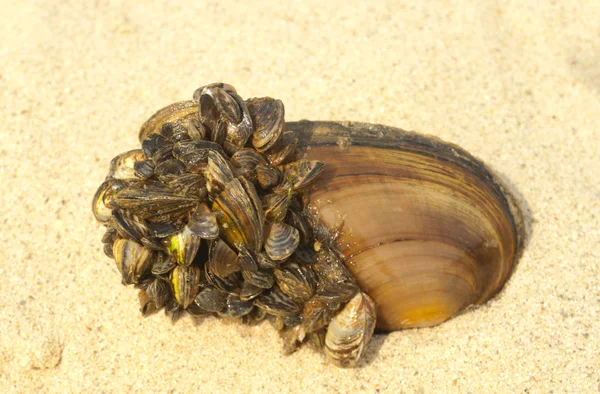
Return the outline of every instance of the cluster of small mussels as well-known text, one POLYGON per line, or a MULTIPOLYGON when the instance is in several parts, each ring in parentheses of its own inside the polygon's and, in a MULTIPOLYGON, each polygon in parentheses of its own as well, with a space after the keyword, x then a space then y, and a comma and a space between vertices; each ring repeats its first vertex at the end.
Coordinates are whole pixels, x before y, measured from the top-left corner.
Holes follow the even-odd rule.
POLYGON ((328 359, 337 365, 347 367, 355 364, 374 329, 376 311, 370 298, 362 293, 323 235, 319 242, 315 224, 304 205, 303 196, 324 167, 324 162, 297 160, 296 142, 291 132, 285 132, 284 107, 282 101, 267 97, 243 100, 230 85, 218 83, 202 87, 195 92, 193 100, 175 103, 157 112, 142 126, 139 136, 142 148, 120 154, 111 161, 109 174, 94 196, 93 211, 96 219, 107 227, 103 240, 105 253, 115 260, 125 285, 133 284, 138 288, 142 314, 149 315, 163 308, 175 320, 185 311, 193 315, 213 314, 224 317, 238 318, 249 323, 269 318, 280 331, 285 344, 285 351, 291 353, 302 343, 309 340, 325 349, 328 359))

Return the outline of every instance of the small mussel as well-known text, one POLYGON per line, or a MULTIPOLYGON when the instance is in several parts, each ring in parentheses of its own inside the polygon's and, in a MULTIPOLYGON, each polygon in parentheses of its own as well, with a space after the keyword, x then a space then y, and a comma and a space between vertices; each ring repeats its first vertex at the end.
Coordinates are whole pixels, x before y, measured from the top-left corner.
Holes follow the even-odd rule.
POLYGON ((162 309, 174 322, 186 314, 194 316, 211 315, 253 324, 269 319, 279 332, 287 355, 308 341, 325 354, 327 360, 338 367, 352 367, 358 363, 375 329, 387 331, 438 324, 472 305, 483 304, 503 287, 523 249, 524 229, 521 209, 505 185, 481 162, 460 148, 430 137, 378 125, 308 121, 285 123, 283 102, 269 97, 243 99, 230 84, 214 83, 197 88, 191 100, 175 103, 156 112, 139 130, 140 148, 117 155, 110 163, 107 175, 92 199, 92 209, 95 219, 107 228, 102 238, 104 254, 115 260, 123 284, 136 286, 141 313, 147 317, 162 309))
POLYGON ((186 308, 194 301, 199 290, 200 278, 200 268, 196 266, 185 266, 177 265, 171 273, 171 279, 172 291, 175 298, 179 305, 186 308))
POLYGON ((365 293, 359 293, 330 321, 325 340, 325 352, 329 361, 338 366, 343 367, 350 367, 354 366, 360 357, 374 330, 376 319, 375 304, 365 293))

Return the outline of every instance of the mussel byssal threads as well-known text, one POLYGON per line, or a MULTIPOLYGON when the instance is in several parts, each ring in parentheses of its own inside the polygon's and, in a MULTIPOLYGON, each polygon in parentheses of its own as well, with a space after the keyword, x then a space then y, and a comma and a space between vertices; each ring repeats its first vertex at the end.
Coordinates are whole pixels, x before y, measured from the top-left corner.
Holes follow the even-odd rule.
POLYGON ((252 324, 268 318, 281 333, 286 354, 308 341, 322 349, 331 363, 344 368, 356 365, 375 329, 386 331, 439 324, 473 304, 483 304, 503 287, 522 251, 524 228, 520 207, 505 186, 484 164, 460 148, 437 139, 384 126, 355 123, 309 122, 285 123, 283 102, 268 97, 243 100, 232 86, 218 82, 196 89, 192 100, 176 103, 160 110, 144 123, 139 133, 141 148, 122 153, 111 161, 107 177, 93 197, 92 208, 96 220, 107 228, 102 240, 105 253, 115 261, 124 285, 133 284, 139 291, 140 310, 145 317, 163 309, 174 320, 184 314, 221 316, 252 324))

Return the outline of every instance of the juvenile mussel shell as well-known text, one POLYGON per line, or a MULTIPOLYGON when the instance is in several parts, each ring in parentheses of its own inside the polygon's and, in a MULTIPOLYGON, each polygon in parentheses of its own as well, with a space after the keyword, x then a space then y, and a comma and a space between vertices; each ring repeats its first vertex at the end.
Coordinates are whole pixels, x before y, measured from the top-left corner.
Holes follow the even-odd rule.
POLYGON ((192 100, 175 103, 164 108, 155 113, 155 114, 144 123, 140 130, 138 137, 140 141, 144 141, 150 134, 159 134, 164 124, 184 119, 188 119, 196 116, 198 111, 198 103, 192 100))
POLYGON ((294 253, 299 244, 299 233, 297 229, 287 224, 279 222, 276 222, 271 225, 270 231, 265 242, 265 251, 271 259, 278 261, 287 259, 290 255, 294 253))
POLYGON ((122 275, 122 280, 124 284, 138 284, 143 278, 149 274, 152 266, 153 253, 148 249, 133 241, 125 239, 117 239, 113 245, 113 254, 118 268, 122 275))
POLYGON ((365 293, 358 293, 330 322, 325 339, 325 353, 329 361, 338 366, 343 367, 350 367, 354 366, 360 357, 374 330, 376 317, 374 302, 365 293))
POLYGON ((522 252, 525 235, 523 214, 515 198, 504 183, 486 165, 458 146, 446 143, 436 138, 385 126, 358 123, 304 122, 286 124, 298 136, 301 159, 327 162, 310 194, 309 208, 325 228, 334 229, 342 219, 343 227, 335 243, 345 265, 364 293, 373 299, 377 312, 377 329, 389 331, 406 328, 438 325, 471 305, 482 304, 501 290, 522 252))

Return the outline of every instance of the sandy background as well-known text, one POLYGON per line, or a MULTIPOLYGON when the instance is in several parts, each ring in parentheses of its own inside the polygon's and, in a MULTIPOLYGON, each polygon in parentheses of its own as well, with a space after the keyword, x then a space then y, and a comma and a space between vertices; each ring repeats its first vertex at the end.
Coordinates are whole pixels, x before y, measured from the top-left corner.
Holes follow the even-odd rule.
POLYGON ((348 5, 346 1, 279 2, 178 2, 168 7, 151 1, 3 1, 0 5, 0 139, 0 379, 0 392, 140 392, 427 392, 597 392, 600 388, 600 180, 600 1, 475 1, 378 2, 348 5), (122 286, 115 265, 101 252, 102 229, 93 220, 89 203, 114 154, 136 147, 138 128, 154 111, 174 101, 190 98, 196 86, 220 80, 235 85, 243 97, 270 95, 286 102, 286 119, 370 121, 433 134, 464 147, 507 177, 526 201, 531 212, 532 235, 521 262, 502 294, 490 303, 435 328, 406 331, 375 338, 357 369, 342 370, 326 364, 323 356, 306 348, 289 357, 281 355, 278 335, 269 324, 251 328, 208 318, 200 325, 187 318, 172 326, 162 313, 146 320, 139 316, 136 291, 122 286))

